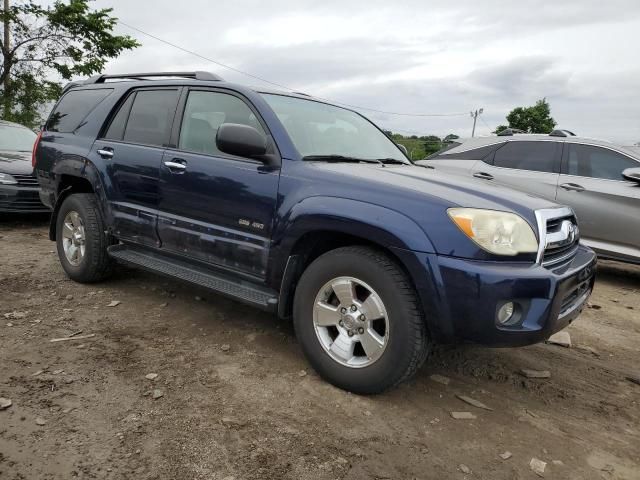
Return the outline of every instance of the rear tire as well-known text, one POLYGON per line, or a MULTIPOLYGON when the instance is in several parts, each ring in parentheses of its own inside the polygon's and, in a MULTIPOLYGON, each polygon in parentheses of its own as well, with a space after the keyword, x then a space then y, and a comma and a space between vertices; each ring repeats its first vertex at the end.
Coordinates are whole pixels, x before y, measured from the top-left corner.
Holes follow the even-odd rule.
POLYGON ((108 277, 112 273, 113 262, 107 254, 107 248, 110 243, 109 236, 105 233, 106 229, 97 201, 94 194, 80 193, 70 195, 63 201, 56 218, 56 240, 58 255, 62 266, 66 273, 72 280, 82 283, 98 282, 108 277))
POLYGON ((399 265, 386 255, 371 248, 358 246, 335 249, 317 258, 303 273, 296 289, 293 310, 296 335, 308 360, 321 377, 340 388, 361 394, 375 394, 395 386, 414 375, 426 359, 431 348, 420 303, 411 281, 399 265))

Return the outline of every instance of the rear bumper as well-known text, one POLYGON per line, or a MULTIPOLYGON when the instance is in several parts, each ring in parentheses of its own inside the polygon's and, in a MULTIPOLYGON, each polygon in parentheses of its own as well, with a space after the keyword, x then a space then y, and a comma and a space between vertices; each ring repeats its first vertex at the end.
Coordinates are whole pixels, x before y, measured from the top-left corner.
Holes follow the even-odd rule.
POLYGON ((0 212, 9 213, 34 213, 49 212, 50 210, 41 202, 38 187, 17 185, 0 185, 0 212))
POLYGON ((427 270, 425 281, 416 282, 419 293, 423 301, 429 327, 436 339, 445 342, 472 342, 492 346, 521 346, 543 341, 554 333, 564 328, 581 313, 591 293, 595 279, 596 261, 595 252, 581 245, 576 255, 568 266, 553 271, 537 265, 509 264, 468 260, 431 254, 417 254, 417 259, 427 270), (496 320, 498 309, 507 301, 517 304, 518 320, 513 326, 499 326, 496 320))

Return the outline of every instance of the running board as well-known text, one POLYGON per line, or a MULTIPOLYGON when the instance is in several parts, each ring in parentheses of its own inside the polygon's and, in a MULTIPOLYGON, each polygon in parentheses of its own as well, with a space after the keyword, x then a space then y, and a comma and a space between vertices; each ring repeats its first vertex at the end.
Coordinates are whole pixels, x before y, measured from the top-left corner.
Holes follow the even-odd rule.
POLYGON ((227 275, 213 273, 205 269, 196 267, 186 262, 163 255, 138 248, 120 244, 108 247, 108 254, 114 259, 119 262, 177 279, 203 287, 247 304, 272 312, 277 311, 278 296, 275 291, 241 280, 237 280, 227 275))

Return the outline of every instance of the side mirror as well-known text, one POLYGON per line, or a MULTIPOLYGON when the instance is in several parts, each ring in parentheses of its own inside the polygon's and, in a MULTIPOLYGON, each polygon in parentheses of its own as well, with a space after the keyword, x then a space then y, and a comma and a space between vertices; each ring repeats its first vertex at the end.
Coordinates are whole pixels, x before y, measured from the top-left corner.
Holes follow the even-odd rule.
POLYGON ((640 168, 628 168, 623 171, 622 174, 623 177, 628 180, 633 181, 640 183, 640 168))
POLYGON ((245 157, 253 157, 265 155, 267 152, 267 138, 257 130, 250 126, 240 124, 228 123, 224 123, 219 128, 216 137, 216 144, 218 149, 223 152, 233 155, 245 157))
POLYGON ((403 145, 398 143, 396 144, 400 150, 402 150, 404 154, 408 157, 409 154, 407 148, 403 145))

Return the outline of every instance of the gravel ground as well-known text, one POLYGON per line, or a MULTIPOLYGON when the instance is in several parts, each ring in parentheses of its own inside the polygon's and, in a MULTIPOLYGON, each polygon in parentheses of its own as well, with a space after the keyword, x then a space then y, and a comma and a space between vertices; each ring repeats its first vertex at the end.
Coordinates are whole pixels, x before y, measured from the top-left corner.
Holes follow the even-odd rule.
POLYGON ((304 361, 290 324, 218 296, 156 276, 122 268, 107 283, 78 285, 65 277, 48 236, 46 219, 0 218, 0 395, 13 403, 0 412, 0 479, 308 479, 536 479, 536 459, 545 463, 544 478, 571 479, 640 479, 640 386, 625 377, 640 375, 640 268, 602 261, 590 307, 568 330, 574 345, 570 348, 544 344, 517 349, 487 349, 473 346, 441 347, 413 381, 383 395, 364 398, 341 391, 320 380, 304 361), (550 379, 527 379, 518 372, 524 369, 549 370, 550 379), (466 403, 457 397, 466 395, 492 409, 486 410, 466 403), (451 412, 470 412, 472 419, 454 419, 451 412), (50 342, 73 335, 73 340, 50 342))

